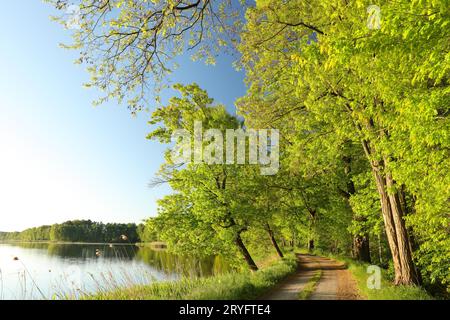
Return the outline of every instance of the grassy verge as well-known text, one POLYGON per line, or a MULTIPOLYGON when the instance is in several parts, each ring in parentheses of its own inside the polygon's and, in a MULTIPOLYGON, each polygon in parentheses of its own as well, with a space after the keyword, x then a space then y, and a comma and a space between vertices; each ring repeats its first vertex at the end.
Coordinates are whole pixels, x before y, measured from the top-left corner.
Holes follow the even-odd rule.
MULTIPOLYGON (((371 300, 433 300, 434 298, 421 287, 415 286, 395 286, 390 280, 385 269, 381 269, 381 274, 380 289, 371 289, 368 285, 369 277, 374 273, 369 273, 368 270, 369 264, 365 263, 361 263, 347 257, 338 256, 328 253, 319 251, 315 251, 313 254, 324 256, 340 261, 346 264, 346 265, 356 281, 358 286, 359 295, 364 299, 371 300)), ((302 253, 305 253, 303 249, 302 253)))
POLYGON ((308 300, 311 296, 312 294, 315 290, 322 276, 322 270, 318 270, 305 286, 302 291, 299 292, 299 300, 308 300))
POLYGON ((390 281, 389 281, 385 270, 381 269, 381 281, 379 289, 371 289, 368 285, 368 280, 371 275, 367 272, 368 264, 359 263, 349 259, 345 259, 349 270, 350 270, 358 285, 360 296, 369 300, 431 300, 434 298, 422 288, 417 286, 396 286, 390 281))
POLYGON ((136 286, 110 291, 100 292, 94 295, 88 295, 83 299, 94 300, 237 300, 241 299, 243 300, 256 299, 269 289, 287 276, 295 271, 297 263, 295 257, 292 255, 254 273, 247 272, 226 274, 213 277, 193 279, 183 279, 179 281, 169 282, 161 282, 143 286, 136 286))

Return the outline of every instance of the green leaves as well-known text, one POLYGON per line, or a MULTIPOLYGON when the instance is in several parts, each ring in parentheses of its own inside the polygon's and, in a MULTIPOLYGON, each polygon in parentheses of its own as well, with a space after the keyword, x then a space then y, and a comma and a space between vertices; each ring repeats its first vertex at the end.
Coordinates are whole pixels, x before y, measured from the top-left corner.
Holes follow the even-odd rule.
POLYGON ((148 108, 146 98, 153 94, 159 95, 159 90, 166 86, 168 76, 176 66, 174 57, 189 51, 196 57, 213 64, 215 54, 227 43, 236 42, 236 31, 240 29, 241 18, 229 0, 222 1, 220 5, 208 0, 182 2, 173 0, 168 1, 114 0, 101 1, 95 0, 80 0, 76 1, 58 0, 45 0, 61 11, 61 15, 54 19, 67 26, 67 8, 75 6, 79 9, 78 20, 79 30, 73 30, 73 43, 67 47, 80 51, 80 62, 85 63, 91 76, 88 86, 100 89, 105 94, 95 103, 102 103, 110 99, 116 100, 120 103, 127 103, 132 114, 148 108))
MULTIPOLYGON (((80 0, 81 30, 75 32, 73 46, 81 53, 79 62, 87 64, 92 77, 87 87, 96 87, 105 92, 99 103, 111 98, 127 102, 133 113, 146 107, 145 99, 149 92, 148 84, 154 80, 163 87, 165 78, 174 67, 173 57, 195 48, 194 57, 214 64, 214 53, 229 44, 237 46, 241 54, 236 66, 245 70, 249 92, 237 102, 237 109, 245 119, 244 123, 227 113, 224 106, 218 105, 196 84, 174 86, 180 93, 167 104, 154 111, 150 123, 153 131, 147 137, 169 145, 173 134, 179 128, 193 134, 195 121, 201 121, 205 129, 216 128, 221 131, 242 127, 260 129, 274 128, 281 131, 281 170, 277 176, 263 178, 249 165, 194 164, 174 165, 170 145, 160 172, 161 180, 169 183, 176 194, 161 200, 160 217, 152 222, 173 247, 212 253, 221 250, 231 250, 233 241, 242 231, 253 243, 267 222, 286 239, 315 237, 320 247, 350 251, 351 235, 368 234, 382 238, 380 196, 385 192, 402 200, 400 205, 410 233, 418 244, 414 257, 427 281, 448 284, 449 236, 448 202, 450 198, 450 122, 448 117, 450 102, 450 6, 449 0, 378 1, 379 11, 367 1, 289 1, 265 0, 247 8, 244 27, 241 13, 227 0, 217 4, 207 0, 195 2, 114 0, 92 7, 92 0, 80 0), (382 179, 393 177, 389 187, 374 178, 382 179)), ((57 3, 63 10, 66 0, 57 3)), ((386 246, 380 241, 380 252, 386 246)))
MULTIPOLYGON (((240 100, 239 109, 249 122, 256 125, 269 123, 281 129, 283 137, 289 142, 285 161, 292 164, 289 169, 315 176, 322 174, 336 175, 336 180, 331 180, 331 185, 342 187, 345 176, 339 174, 339 157, 345 155, 338 147, 348 140, 360 150, 351 156, 357 161, 366 157, 366 166, 360 165, 356 174, 373 179, 368 164, 375 166, 382 175, 392 173, 395 183, 388 193, 399 193, 402 189, 407 195, 407 221, 417 238, 420 248, 415 254, 426 275, 432 270, 437 270, 430 279, 440 278, 440 282, 447 282, 448 269, 437 256, 449 252, 443 248, 448 242, 448 206, 450 178, 448 113, 450 104, 449 85, 450 74, 448 54, 450 47, 450 28, 442 28, 450 22, 448 1, 383 1, 379 3, 382 17, 380 30, 369 30, 365 24, 367 3, 363 1, 344 3, 332 1, 308 2, 298 0, 285 5, 277 1, 265 1, 263 5, 247 12, 248 21, 240 47, 250 89, 246 97, 240 100)), ((366 225, 354 224, 350 230, 359 234, 363 228, 375 234, 379 233, 380 209, 372 180, 357 184, 357 192, 350 200, 354 213, 367 218, 366 225)))

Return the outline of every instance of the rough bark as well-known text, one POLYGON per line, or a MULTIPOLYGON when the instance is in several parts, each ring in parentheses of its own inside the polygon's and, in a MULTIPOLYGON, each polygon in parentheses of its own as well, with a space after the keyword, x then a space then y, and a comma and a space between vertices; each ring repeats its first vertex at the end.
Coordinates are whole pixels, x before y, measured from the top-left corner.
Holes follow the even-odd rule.
POLYGON ((395 227, 390 206, 389 198, 388 197, 384 179, 379 172, 378 167, 372 167, 373 172, 376 182, 377 190, 379 194, 386 234, 392 257, 394 266, 395 276, 395 281, 396 283, 401 280, 402 276, 402 269, 399 256, 399 252, 395 227))
POLYGON ((275 238, 273 231, 268 223, 266 227, 270 238, 271 242, 275 249, 279 257, 283 258, 284 256, 275 238))
MULTIPOLYGON (((412 257, 412 247, 405 223, 404 218, 403 218, 405 214, 402 208, 398 194, 398 192, 391 192, 388 196, 389 200, 396 232, 398 249, 399 253, 399 258, 402 270, 402 273, 398 280, 400 284, 420 284, 420 279, 412 257)), ((386 187, 390 190, 395 190, 395 183, 390 174, 386 174, 386 187)))
POLYGON ((403 217, 404 214, 397 194, 395 191, 394 181, 390 175, 384 172, 383 163, 371 159, 371 165, 377 188, 379 194, 386 234, 393 260, 395 275, 395 284, 402 285, 420 284, 420 280, 412 258, 411 246, 403 217))
POLYGON ((257 265, 256 264, 251 256, 244 243, 241 237, 241 232, 238 233, 236 237, 235 242, 243 256, 249 268, 253 271, 257 271, 258 269, 257 265))
MULTIPOLYGON (((367 158, 370 164, 380 198, 381 205, 386 234, 393 260, 395 275, 395 285, 407 285, 420 284, 420 278, 412 258, 412 248, 404 220, 405 213, 402 207, 394 179, 388 169, 389 161, 389 157, 381 154, 372 148, 370 141, 363 139, 361 142, 367 158)), ((377 129, 372 118, 366 124, 367 127, 373 134, 377 129)), ((389 137, 389 131, 378 128, 378 131, 384 138, 389 137)), ((361 126, 357 125, 358 129, 361 130, 361 126)))

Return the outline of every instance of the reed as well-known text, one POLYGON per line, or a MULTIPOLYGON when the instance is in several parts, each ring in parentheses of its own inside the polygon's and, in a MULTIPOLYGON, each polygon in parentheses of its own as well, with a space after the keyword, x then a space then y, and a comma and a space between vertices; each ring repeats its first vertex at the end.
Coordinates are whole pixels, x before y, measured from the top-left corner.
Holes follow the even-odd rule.
POLYGON ((124 287, 118 287, 114 290, 101 290, 95 294, 83 296, 83 299, 88 300, 238 300, 249 300, 258 298, 281 280, 296 270, 296 261, 294 256, 288 256, 287 258, 280 260, 269 266, 256 272, 227 273, 222 275, 200 278, 183 278, 177 281, 158 282, 148 285, 143 285, 124 287))

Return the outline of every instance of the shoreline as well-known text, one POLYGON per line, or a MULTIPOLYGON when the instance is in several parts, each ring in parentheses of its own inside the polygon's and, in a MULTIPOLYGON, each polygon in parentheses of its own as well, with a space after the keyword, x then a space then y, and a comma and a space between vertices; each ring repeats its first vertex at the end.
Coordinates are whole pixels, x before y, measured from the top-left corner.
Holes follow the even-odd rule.
POLYGON ((108 245, 121 246, 129 246, 146 247, 167 248, 166 244, 162 242, 140 243, 141 242, 135 243, 126 243, 104 242, 99 243, 93 242, 75 242, 53 241, 16 241, 12 240, 10 241, 0 241, 0 245, 3 244, 44 244, 67 245, 103 245, 110 246, 108 245))
POLYGON ((258 300, 268 291, 275 287, 281 282, 296 271, 298 266, 297 261, 293 255, 287 255, 262 268, 255 272, 244 270, 237 272, 231 272, 213 276, 178 280, 172 281, 162 281, 144 285, 134 285, 116 288, 91 294, 84 295, 80 297, 69 297, 68 300, 258 300))

